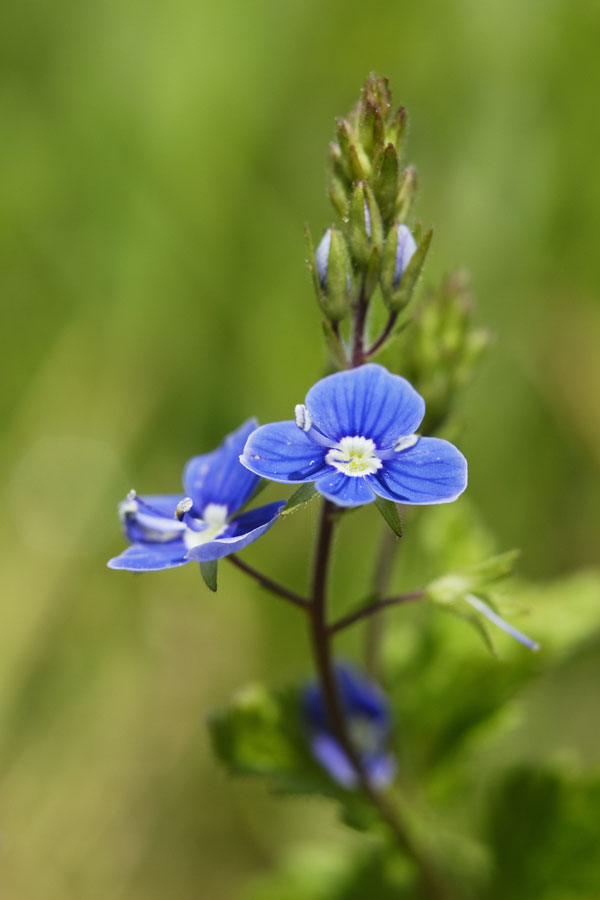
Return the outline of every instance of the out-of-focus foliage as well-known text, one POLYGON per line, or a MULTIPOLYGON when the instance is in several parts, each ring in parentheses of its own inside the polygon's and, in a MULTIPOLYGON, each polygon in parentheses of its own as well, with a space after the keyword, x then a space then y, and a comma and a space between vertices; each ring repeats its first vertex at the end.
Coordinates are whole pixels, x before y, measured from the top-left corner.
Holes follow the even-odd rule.
MULTIPOLYGON (((304 264, 303 223, 310 220, 315 236, 332 218, 325 187, 326 145, 370 69, 389 75, 396 101, 408 107, 407 161, 419 168, 418 217, 436 230, 426 266, 425 288, 461 264, 471 270, 477 323, 495 333, 494 346, 456 413, 465 431, 454 436, 470 460, 470 493, 451 511, 433 508, 407 521, 392 588, 403 591, 512 546, 521 547, 520 580, 505 584, 514 623, 543 644, 536 657, 498 633, 496 661, 463 623, 424 606, 389 612, 383 671, 397 710, 396 749, 408 781, 430 770, 422 801, 453 828, 492 850, 463 864, 467 872, 502 871, 497 891, 519 897, 517 879, 550 900, 593 897, 590 847, 600 747, 597 724, 599 594, 597 516, 600 505, 600 311, 596 239, 600 206, 598 16, 593 0, 381 2, 367 10, 355 0, 295 3, 135 3, 26 0, 0 9, 0 208, 2 487, 0 675, 0 819, 3 895, 19 900, 164 899, 231 898, 301 843, 319 843, 302 881, 289 897, 349 896, 390 868, 389 884, 408 885, 411 872, 335 821, 333 804, 307 797, 271 798, 256 780, 229 779, 212 757, 205 717, 251 679, 288 685, 308 676, 306 645, 296 612, 281 606, 222 563, 217 596, 210 594, 193 566, 144 578, 108 572, 103 562, 120 549, 115 502, 128 491, 177 491, 183 461, 211 447, 250 413, 265 421, 288 418, 324 364, 319 315, 304 264), (552 820, 532 848, 535 866, 517 854, 507 824, 514 795, 523 829, 542 807, 552 820)), ((339 613, 368 592, 382 522, 375 509, 349 517, 339 541, 333 591, 339 613)), ((310 504, 285 520, 247 555, 250 561, 302 590, 316 512, 310 504)), ((362 652, 360 633, 338 639, 341 653, 362 652)))

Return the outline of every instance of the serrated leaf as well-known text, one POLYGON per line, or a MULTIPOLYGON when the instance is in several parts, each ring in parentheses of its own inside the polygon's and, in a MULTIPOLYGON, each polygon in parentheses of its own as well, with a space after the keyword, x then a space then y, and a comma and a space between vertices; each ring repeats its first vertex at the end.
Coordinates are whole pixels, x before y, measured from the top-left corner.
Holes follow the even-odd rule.
POLYGON ((315 498, 318 494, 315 486, 313 482, 309 482, 301 485, 292 495, 287 502, 286 505, 280 513, 280 516, 284 517, 294 512, 299 508, 307 504, 315 498))
POLYGON ((385 499, 376 494, 375 503, 378 510, 390 528, 400 539, 403 535, 402 525, 396 504, 392 501, 385 499))
POLYGON ((199 563, 201 575, 206 585, 211 591, 216 592, 217 590, 217 576, 218 560, 199 563))

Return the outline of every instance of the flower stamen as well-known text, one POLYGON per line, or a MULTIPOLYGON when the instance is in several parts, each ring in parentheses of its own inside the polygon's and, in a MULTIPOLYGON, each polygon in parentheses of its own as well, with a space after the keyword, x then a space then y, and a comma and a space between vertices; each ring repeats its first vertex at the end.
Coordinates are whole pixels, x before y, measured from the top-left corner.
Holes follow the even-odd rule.
POLYGON ((376 452, 376 445, 371 439, 360 436, 345 436, 326 455, 325 462, 344 474, 351 477, 361 477, 369 474, 373 474, 381 468, 383 464, 376 452))

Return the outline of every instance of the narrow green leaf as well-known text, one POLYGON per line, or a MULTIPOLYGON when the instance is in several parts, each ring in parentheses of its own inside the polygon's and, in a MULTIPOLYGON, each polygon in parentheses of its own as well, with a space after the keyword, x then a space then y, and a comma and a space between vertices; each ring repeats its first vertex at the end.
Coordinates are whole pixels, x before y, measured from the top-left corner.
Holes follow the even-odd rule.
POLYGON ((397 508, 395 503, 376 495, 375 503, 378 510, 396 536, 400 538, 403 536, 402 524, 398 512, 397 508))
POLYGON ((201 574, 206 585, 211 591, 216 592, 217 590, 217 574, 218 560, 207 562, 200 562, 199 565, 201 574))
POLYGON ((313 482, 302 484, 289 499, 286 505, 279 516, 286 516, 296 511, 299 507, 307 504, 317 496, 317 491, 313 482))

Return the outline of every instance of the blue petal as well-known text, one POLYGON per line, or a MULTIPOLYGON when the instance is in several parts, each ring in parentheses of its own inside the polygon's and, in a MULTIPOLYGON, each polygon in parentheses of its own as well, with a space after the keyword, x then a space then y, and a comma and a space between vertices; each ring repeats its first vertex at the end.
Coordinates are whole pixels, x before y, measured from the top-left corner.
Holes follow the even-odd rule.
POLYGON ((332 779, 347 789, 355 787, 357 783, 357 777, 354 767, 337 741, 331 736, 325 733, 321 733, 314 736, 311 741, 311 750, 318 763, 325 769, 332 779))
POLYGON ((233 514, 248 500, 259 480, 239 463, 239 457, 249 436, 257 426, 256 419, 250 419, 226 437, 220 447, 210 453, 192 458, 185 466, 183 480, 185 493, 193 499, 196 513, 201 516, 207 503, 226 505, 229 515, 233 514))
POLYGON ((336 668, 337 681, 346 715, 366 716, 386 727, 389 720, 389 713, 388 704, 384 694, 376 684, 357 671, 354 667, 339 664, 336 668))
POLYGON ((363 436, 372 439, 378 447, 389 447, 401 436, 414 433, 423 419, 425 408, 424 400, 404 378, 390 374, 382 365, 368 364, 355 369, 330 375, 315 384, 306 395, 306 404, 314 424, 325 435, 337 441, 346 436, 363 436))
MULTIPOLYGON (((336 666, 336 682, 345 716, 366 717, 380 727, 382 737, 387 732, 389 721, 389 710, 385 696, 377 686, 352 666, 340 664, 336 666)), ((311 727, 316 730, 323 730, 330 727, 326 705, 319 684, 313 683, 307 687, 304 693, 304 707, 306 716, 311 727)))
POLYGON ((468 603, 482 615, 494 624, 519 642, 533 651, 537 651, 541 648, 539 644, 517 629, 500 616, 487 604, 480 598, 470 594, 466 594, 464 599, 468 603))
POLYGON ((180 539, 164 543, 135 543, 118 556, 110 560, 107 564, 110 569, 121 569, 136 572, 146 572, 172 568, 183 565, 189 561, 186 557, 186 548, 182 539, 180 539))
POLYGON ((135 496, 134 500, 138 503, 140 511, 146 514, 155 514, 170 519, 175 519, 175 512, 178 504, 183 498, 183 494, 170 494, 166 495, 151 495, 135 496))
POLYGON ((133 543, 138 542, 164 542, 174 540, 181 532, 185 531, 185 525, 176 518, 175 513, 176 508, 182 497, 181 495, 151 495, 141 497, 137 496, 130 502, 138 508, 136 513, 123 513, 123 509, 128 505, 128 499, 119 506, 121 512, 123 529, 127 538, 133 543))
POLYGON ((467 483, 467 461, 454 445, 444 440, 436 438, 421 438, 414 446, 399 453, 396 459, 385 460, 382 468, 376 473, 365 477, 372 488, 377 494, 393 501, 408 504, 435 504, 453 501, 465 490, 467 483))
POLYGON ((328 448, 316 444, 293 422, 286 421, 264 425, 252 433, 245 446, 240 462, 257 475, 277 482, 296 483, 317 480, 332 469, 324 461, 328 448))
POLYGON ((203 562, 220 559, 232 553, 237 552, 255 541, 273 526, 277 520, 280 512, 285 507, 285 501, 278 501, 242 514, 229 524, 224 535, 190 550, 186 559, 203 562))
POLYGON ((375 499, 375 494, 363 477, 350 477, 329 467, 330 474, 320 479, 316 484, 317 490, 327 499, 340 506, 347 507, 354 507, 372 503, 375 499))

